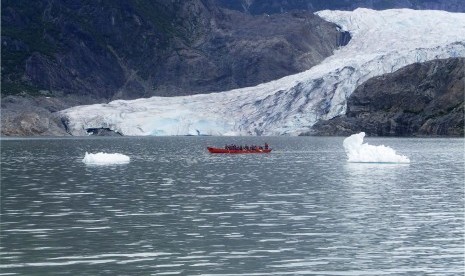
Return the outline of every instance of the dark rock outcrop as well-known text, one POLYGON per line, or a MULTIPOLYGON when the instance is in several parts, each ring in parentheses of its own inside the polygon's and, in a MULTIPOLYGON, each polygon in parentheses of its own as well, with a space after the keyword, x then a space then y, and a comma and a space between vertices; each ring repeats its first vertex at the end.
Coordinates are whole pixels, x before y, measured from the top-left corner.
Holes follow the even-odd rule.
POLYGON ((372 136, 464 136, 464 131, 465 67, 465 58, 448 58, 450 59, 437 60, 409 65, 393 73, 370 79, 356 89, 348 99, 346 115, 326 121, 321 121, 313 126, 312 135, 342 135, 346 136, 358 132, 363 131, 372 136))
POLYGON ((63 136, 68 134, 64 125, 59 117, 55 116, 55 112, 61 110, 74 106, 95 103, 95 99, 88 97, 82 97, 70 96, 66 97, 36 96, 34 97, 26 95, 18 96, 10 96, 2 97, 1 106, 1 135, 8 136, 63 136))

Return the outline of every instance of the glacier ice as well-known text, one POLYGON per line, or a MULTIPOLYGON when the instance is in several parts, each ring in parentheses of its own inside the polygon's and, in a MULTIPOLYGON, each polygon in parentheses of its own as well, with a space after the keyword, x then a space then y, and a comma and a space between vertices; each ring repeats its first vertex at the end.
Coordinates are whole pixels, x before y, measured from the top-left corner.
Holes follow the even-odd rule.
POLYGON ((85 156, 82 160, 82 162, 88 165, 103 165, 122 164, 126 164, 130 162, 130 157, 123 154, 117 153, 106 153, 100 152, 93 154, 95 153, 91 153, 85 152, 85 156))
POLYGON ((377 11, 366 9, 358 9, 354 11, 322 11, 315 13, 327 21, 335 23, 343 30, 351 33, 352 39, 347 45, 337 50, 320 64, 304 72, 256 86, 223 92, 200 95, 176 97, 156 97, 132 100, 117 100, 109 103, 75 107, 59 112, 66 122, 71 135, 86 135, 89 128, 108 128, 124 135, 295 135, 309 130, 319 120, 326 120, 346 113, 346 101, 355 88, 370 78, 394 71, 412 63, 451 57, 465 57, 465 14, 440 11, 421 11, 404 9, 377 11))
POLYGON ((351 135, 351 136, 344 139, 343 144, 346 154, 348 158, 348 162, 365 163, 410 163, 409 158, 403 155, 398 155, 395 150, 389 147, 383 145, 377 146, 370 145, 366 143, 362 143, 365 136, 364 132, 360 133, 351 135))

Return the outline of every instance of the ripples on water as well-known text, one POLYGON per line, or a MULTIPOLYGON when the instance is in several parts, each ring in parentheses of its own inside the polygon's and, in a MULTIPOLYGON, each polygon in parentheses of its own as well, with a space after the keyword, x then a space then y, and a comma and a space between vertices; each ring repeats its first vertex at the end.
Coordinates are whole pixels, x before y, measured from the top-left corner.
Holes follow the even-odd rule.
POLYGON ((464 275, 464 172, 463 139, 371 139, 369 144, 385 144, 410 157, 412 164, 347 164, 341 138, 284 137, 266 138, 275 149, 270 155, 211 155, 206 150, 207 145, 224 145, 234 139, 238 143, 257 144, 265 142, 260 138, 175 137, 171 138, 139 138, 2 140, 1 187, 1 253, 0 275, 20 274, 25 275, 93 275, 97 274, 122 275, 422 275, 464 275), (86 151, 120 153, 131 156, 130 164, 107 166, 87 166, 81 162, 86 151))

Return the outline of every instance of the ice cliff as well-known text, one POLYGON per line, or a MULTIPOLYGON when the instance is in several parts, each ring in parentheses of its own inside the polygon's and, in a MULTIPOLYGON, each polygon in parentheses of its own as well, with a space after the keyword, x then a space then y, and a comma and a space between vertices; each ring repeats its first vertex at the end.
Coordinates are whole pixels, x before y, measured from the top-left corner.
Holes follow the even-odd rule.
POLYGON ((106 128, 125 135, 293 135, 308 131, 319 120, 327 120, 346 112, 346 101, 355 88, 370 78, 392 72, 412 63, 451 57, 465 57, 465 14, 440 11, 418 11, 405 9, 377 11, 365 9, 358 9, 352 12, 342 11, 323 11, 316 13, 321 17, 340 26, 341 30, 350 32, 352 38, 348 45, 339 49, 331 56, 318 65, 304 72, 253 87, 239 89, 217 93, 169 98, 155 97, 128 101, 118 100, 109 103, 75 107, 59 112, 67 127, 69 132, 74 135, 86 135, 88 129, 106 128))

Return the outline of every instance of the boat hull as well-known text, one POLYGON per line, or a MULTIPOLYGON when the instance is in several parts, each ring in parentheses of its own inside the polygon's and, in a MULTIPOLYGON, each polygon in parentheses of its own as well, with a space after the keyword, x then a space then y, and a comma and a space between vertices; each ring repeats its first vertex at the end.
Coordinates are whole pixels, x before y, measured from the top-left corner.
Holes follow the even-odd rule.
POLYGON ((271 149, 264 149, 248 150, 242 149, 244 150, 233 150, 221 148, 206 147, 210 153, 216 153, 233 154, 237 154, 256 153, 269 153, 273 150, 271 149))

